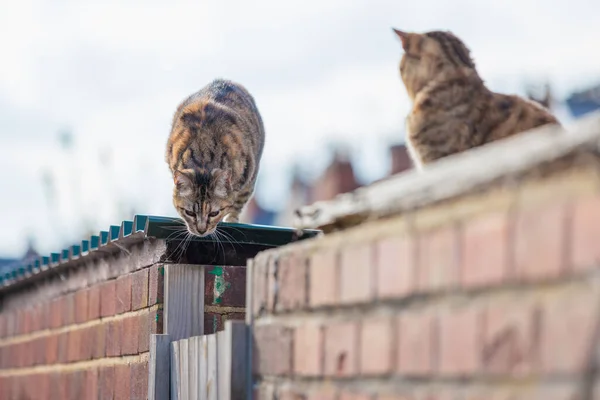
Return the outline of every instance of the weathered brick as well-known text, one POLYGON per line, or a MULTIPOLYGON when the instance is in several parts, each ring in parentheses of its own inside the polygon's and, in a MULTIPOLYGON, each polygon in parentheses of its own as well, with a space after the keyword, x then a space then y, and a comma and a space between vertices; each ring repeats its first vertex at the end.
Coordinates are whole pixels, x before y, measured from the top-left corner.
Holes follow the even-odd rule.
POLYGON ((439 370, 441 374, 455 376, 467 376, 473 374, 479 366, 479 337, 482 323, 480 311, 474 307, 469 307, 460 309, 447 311, 439 317, 439 370))
POLYGON ((279 284, 278 301, 276 308, 277 311, 283 311, 306 308, 307 302, 307 259, 297 254, 290 254, 283 256, 279 263, 278 280, 279 284))
POLYGON ((37 338, 34 343, 35 355, 34 360, 34 364, 37 365, 41 365, 45 364, 46 360, 46 350, 47 338, 46 336, 42 336, 37 338))
POLYGON ((294 341, 294 374, 304 376, 320 376, 323 372, 323 330, 322 326, 313 324, 304 324, 295 330, 294 341))
POLYGON ((382 317, 364 319, 361 324, 360 345, 360 371, 361 375, 381 375, 391 373, 393 366, 393 358, 395 346, 394 341, 394 329, 392 319, 386 316, 382 317))
POLYGON ((106 339, 107 329, 108 323, 99 323, 92 326, 94 333, 93 337, 94 339, 94 344, 92 354, 94 359, 104 358, 106 355, 106 339))
POLYGON ((277 286, 276 275, 278 267, 279 261, 279 257, 272 257, 267 265, 266 295, 266 302, 265 306, 268 313, 274 312, 275 305, 276 301, 276 297, 278 293, 277 286))
POLYGON ((338 263, 339 259, 337 251, 333 250, 321 250, 311 256, 309 271, 309 283, 310 281, 309 299, 311 307, 317 307, 331 305, 335 304, 338 299, 339 288, 338 271, 338 263))
POLYGON ((106 329, 106 354, 108 357, 119 356, 121 353, 121 338, 122 320, 112 320, 112 321, 105 323, 106 329))
POLYGON ((213 312, 204 312, 204 333, 207 334, 216 333, 214 332, 220 331, 224 329, 224 315, 219 313, 213 312))
POLYGON ((131 378, 130 367, 128 364, 121 364, 114 367, 115 383, 115 387, 114 400, 130 400, 131 390, 130 386, 131 382, 131 378))
POLYGON ((582 288, 575 292, 571 292, 559 298, 553 298, 546 301, 543 305, 541 352, 541 358, 542 370, 547 373, 573 373, 582 371, 588 364, 588 358, 593 352, 592 345, 599 313, 597 293, 590 288, 582 288))
POLYGON ((140 335, 139 328, 140 328, 139 321, 139 316, 130 316, 122 320, 121 337, 120 341, 121 343, 121 355, 133 355, 138 353, 138 340, 140 335))
POLYGON ((100 285, 95 285, 87 289, 88 295, 88 314, 87 319, 88 321, 93 320, 100 318, 100 285))
POLYGON ((164 302, 163 298, 164 294, 164 266, 161 264, 156 264, 151 266, 149 270, 149 298, 148 305, 150 306, 164 302))
POLYGON ((99 399, 98 376, 98 368, 90 368, 85 370, 85 380, 84 387, 85 399, 99 399))
POLYGON ((39 312, 39 330, 43 330, 48 329, 50 328, 51 308, 51 303, 47 301, 38 304, 39 312))
POLYGON ((99 400, 114 400, 114 390, 116 381, 115 378, 115 372, 113 364, 108 366, 103 366, 99 368, 98 377, 98 390, 99 388, 98 397, 99 400))
POLYGON ((520 279, 527 280, 533 280, 557 278, 566 267, 566 247, 568 214, 565 204, 561 204, 520 211, 517 215, 515 237, 515 269, 520 279))
POLYGON ((258 316, 266 309, 267 295, 267 272, 268 268, 266 259, 262 258, 263 259, 256 259, 249 261, 252 266, 252 293, 251 302, 252 300, 251 311, 254 316, 258 316))
POLYGON ((58 334, 58 360, 60 363, 64 363, 68 362, 68 332, 63 332, 58 334))
POLYGON ((116 283, 116 293, 117 297, 116 302, 116 314, 120 314, 131 310, 132 285, 132 281, 131 274, 118 277, 116 283))
POLYGON ((50 328, 53 329, 60 328, 63 323, 63 305, 64 297, 59 297, 52 300, 50 304, 51 304, 50 315, 50 328))
POLYGON ((96 326, 89 326, 81 329, 80 342, 80 347, 79 352, 80 360, 89 360, 93 358, 96 336, 96 326))
POLYGON ((372 272, 374 265, 373 245, 369 244, 360 245, 344 248, 341 253, 340 262, 340 303, 366 303, 374 298, 374 285, 372 272))
POLYGON ((600 246, 597 239, 600 238, 600 196, 578 200, 574 205, 573 210, 573 231, 570 237, 571 257, 570 263, 573 270, 580 270, 600 265, 600 246))
POLYGON ((101 284, 100 289, 100 316, 105 317, 114 316, 116 313, 116 280, 111 280, 101 284))
POLYGON ((52 373, 49 379, 50 399, 68 399, 68 378, 65 373, 56 372, 52 373))
POLYGON ((520 301, 510 304, 492 304, 485 310, 484 319, 484 330, 481 351, 482 369, 488 373, 503 375, 525 375, 533 372, 538 369, 540 335, 540 310, 528 302, 524 304, 520 301))
POLYGON ((69 373, 69 399, 74 400, 79 400, 84 398, 85 392, 85 370, 77 370, 69 373))
POLYGON ((205 276, 205 304, 210 305, 217 305, 229 307, 245 307, 246 293, 246 268, 237 266, 214 266, 210 269, 207 269, 205 276))
POLYGON ((338 400, 337 394, 337 390, 329 385, 324 385, 324 387, 318 388, 311 391, 307 394, 307 400, 338 400))
POLYGON ((358 342, 359 326, 357 322, 339 322, 326 325, 325 330, 324 363, 324 372, 326 376, 348 377, 357 375, 358 370, 358 359, 359 355, 358 342))
POLYGON ((418 289, 421 291, 435 291, 455 286, 457 284, 460 260, 460 240, 459 231, 456 226, 453 224, 432 231, 421 233, 418 239, 418 266, 417 271, 418 289))
POLYGON ((57 363, 58 357, 58 340, 59 334, 54 333, 46 336, 45 339, 45 364, 49 364, 48 365, 57 363))
POLYGON ((277 395, 277 399, 280 400, 305 400, 306 396, 300 391, 292 388, 283 388, 278 391, 277 395))
POLYGON ((75 323, 81 324, 87 321, 88 315, 88 295, 89 291, 86 289, 82 289, 75 292, 75 323))
POLYGON ((147 360, 142 362, 136 363, 131 364, 131 400, 146 400, 148 396, 148 364, 147 360))
POLYGON ((75 321, 75 297, 73 293, 71 293, 64 296, 63 307, 63 326, 73 325, 75 321))
POLYGON ((67 358, 68 362, 75 362, 81 360, 81 340, 82 340, 81 336, 82 330, 80 329, 73 329, 67 332, 68 336, 68 351, 67 358))
POLYGON ((292 368, 292 357, 293 333, 292 329, 286 327, 274 325, 266 325, 264 326, 256 326, 254 332, 253 370, 258 374, 267 375, 290 375, 292 368))
POLYGON ((415 290, 416 284, 416 266, 415 262, 416 250, 415 243, 413 239, 406 237, 393 237, 382 240, 378 243, 376 248, 377 253, 376 257, 377 265, 376 271, 377 277, 377 293, 378 297, 383 299, 394 298, 399 298, 411 294, 415 290))
POLYGON ((463 257, 461 279, 462 284, 467 287, 495 285, 504 282, 509 276, 508 241, 510 230, 510 225, 507 212, 500 212, 475 219, 465 223, 463 231, 463 257))
POLYGON ((347 390, 344 390, 339 392, 338 400, 374 400, 374 396, 370 394, 347 390))
POLYGON ((6 335, 7 337, 11 337, 15 335, 16 331, 16 314, 13 312, 6 312, 5 314, 6 330, 6 335))
POLYGON ((0 338, 4 338, 8 336, 7 335, 6 330, 7 330, 6 323, 6 314, 4 313, 0 313, 0 338))
POLYGON ((137 310, 148 306, 149 288, 149 279, 148 268, 136 272, 132 274, 132 309, 137 310))

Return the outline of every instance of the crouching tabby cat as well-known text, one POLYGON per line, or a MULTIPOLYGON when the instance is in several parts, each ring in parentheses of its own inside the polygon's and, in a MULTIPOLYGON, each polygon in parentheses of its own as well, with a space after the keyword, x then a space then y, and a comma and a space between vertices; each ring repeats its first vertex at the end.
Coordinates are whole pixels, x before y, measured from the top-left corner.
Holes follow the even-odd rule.
POLYGON ((195 235, 204 236, 213 233, 220 221, 237 222, 242 209, 253 193, 265 139, 263 123, 253 98, 243 86, 229 81, 217 79, 189 97, 179 105, 173 119, 171 132, 167 144, 166 159, 174 179, 173 203, 177 211, 185 222, 189 232, 195 235))
POLYGON ((558 124, 557 119, 546 109, 536 103, 514 95, 505 95, 490 91, 479 76, 468 49, 461 40, 449 32, 434 31, 421 34, 404 32, 394 29, 395 33, 401 40, 404 51, 400 64, 400 75, 413 104, 413 108, 407 118, 407 146, 415 165, 419 170, 424 165, 446 156, 463 151, 537 127, 548 124, 558 124))

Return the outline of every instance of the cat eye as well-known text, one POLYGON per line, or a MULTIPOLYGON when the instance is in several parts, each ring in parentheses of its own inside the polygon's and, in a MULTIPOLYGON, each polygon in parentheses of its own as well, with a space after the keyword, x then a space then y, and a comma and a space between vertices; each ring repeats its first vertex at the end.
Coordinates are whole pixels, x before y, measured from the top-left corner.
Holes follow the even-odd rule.
POLYGON ((194 217, 195 215, 196 214, 192 211, 186 210, 184 210, 185 214, 186 214, 191 217, 194 217))
POLYGON ((217 216, 220 212, 220 210, 216 210, 218 211, 214 211, 208 214, 208 217, 212 218, 217 216))

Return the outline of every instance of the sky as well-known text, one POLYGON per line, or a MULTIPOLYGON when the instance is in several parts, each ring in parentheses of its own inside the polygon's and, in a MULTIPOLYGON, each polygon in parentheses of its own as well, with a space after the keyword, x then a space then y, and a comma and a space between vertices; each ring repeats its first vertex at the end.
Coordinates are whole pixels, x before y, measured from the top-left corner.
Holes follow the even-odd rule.
POLYGON ((541 84, 550 79, 556 96, 562 100, 570 93, 600 82, 600 55, 598 51, 600 3, 595 0, 546 1, 512 0, 489 2, 478 0, 423 0, 412 2, 392 0, 214 1, 130 1, 0 0, 0 223, 0 256, 19 256, 25 249, 27 237, 32 237, 37 248, 46 253, 83 239, 84 226, 97 231, 119 222, 132 206, 139 214, 176 215, 171 203, 172 181, 163 156, 172 116, 179 102, 218 76, 240 82, 253 94, 266 126, 266 142, 256 196, 268 207, 277 208, 285 199, 293 165, 298 163, 308 176, 316 176, 328 164, 332 144, 343 143, 350 149, 360 179, 365 183, 382 177, 388 171, 387 146, 403 140, 403 120, 411 107, 398 75, 398 62, 403 52, 390 27, 410 31, 451 30, 469 45, 481 76, 492 90, 522 94, 526 84, 541 84), (60 146, 59 133, 72 132, 73 144, 69 150, 60 146), (53 196, 49 199, 42 176, 54 176, 53 196))

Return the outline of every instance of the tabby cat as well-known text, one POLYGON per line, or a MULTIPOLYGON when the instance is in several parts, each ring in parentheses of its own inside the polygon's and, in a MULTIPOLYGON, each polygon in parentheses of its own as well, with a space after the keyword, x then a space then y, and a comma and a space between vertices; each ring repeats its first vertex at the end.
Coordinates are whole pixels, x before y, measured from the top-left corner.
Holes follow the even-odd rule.
POLYGON ((460 152, 540 126, 548 124, 558 124, 557 120, 548 110, 536 103, 514 95, 506 95, 492 92, 485 86, 476 69, 469 50, 462 41, 450 32, 434 31, 422 34, 406 32, 394 29, 395 34, 400 38, 404 52, 400 64, 400 74, 412 103, 412 109, 406 120, 407 130, 407 146, 416 167, 420 169, 425 165, 443 157, 460 152))
POLYGON ((185 223, 189 232, 195 235, 205 236, 214 232, 219 221, 237 222, 244 206, 253 194, 255 184, 264 145, 265 135, 262 119, 253 98, 245 88, 238 84, 230 81, 217 79, 183 101, 178 107, 173 119, 171 132, 167 143, 166 160, 172 173, 175 186, 173 192, 173 204, 185 223))

